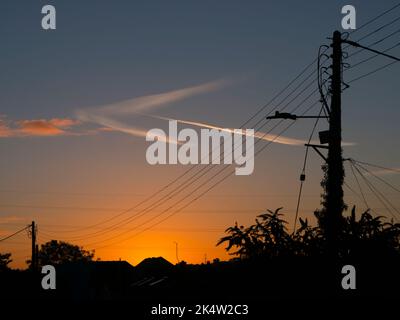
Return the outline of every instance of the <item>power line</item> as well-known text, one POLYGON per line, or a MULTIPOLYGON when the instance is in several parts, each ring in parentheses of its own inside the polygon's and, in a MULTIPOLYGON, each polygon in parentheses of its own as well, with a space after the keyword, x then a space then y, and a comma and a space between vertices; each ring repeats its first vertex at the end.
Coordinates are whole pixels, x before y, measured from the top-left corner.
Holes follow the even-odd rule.
MULTIPOLYGON (((89 236, 83 237, 75 237, 74 239, 86 238, 94 236, 95 237, 99 235, 99 234, 103 234, 116 229, 122 223, 127 223, 137 219, 145 215, 160 206, 167 202, 173 197, 180 194, 183 191, 187 189, 192 185, 198 181, 206 174, 215 167, 211 167, 193 180, 189 181, 189 184, 185 183, 183 186, 179 186, 173 190, 169 193, 170 197, 166 199, 162 198, 159 200, 165 200, 158 204, 154 208, 154 205, 151 205, 133 216, 129 217, 118 223, 110 227, 106 228, 102 231, 98 231, 93 233, 89 236)), ((230 166, 226 166, 206 181, 201 184, 200 187, 204 185, 209 182, 222 172, 228 169, 230 166)), ((265 132, 261 138, 255 142, 255 146, 268 134, 274 129, 279 126, 281 122, 279 122, 272 127, 269 131, 265 132)), ((294 110, 298 108, 312 96, 317 90, 314 90, 299 104, 297 106, 294 110)), ((185 196, 185 197, 176 202, 165 210, 163 212, 169 211, 172 207, 180 203, 189 196, 185 196)), ((286 104, 285 108, 294 101, 293 99, 287 104, 286 104)), ((309 85, 302 90, 300 94, 304 92, 309 86, 309 85)), ((295 96, 298 97, 299 95, 295 96)), ((188 194, 191 195, 192 193, 188 194)))
MULTIPOLYGON (((285 91, 289 86, 303 74, 304 74, 307 69, 316 61, 314 60, 311 64, 306 67, 303 71, 284 88, 276 97, 281 93, 285 91)), ((108 222, 132 210, 132 208, 129 208, 118 215, 104 221, 100 223, 101 224, 108 222)), ((260 113, 265 107, 264 105, 261 109, 246 122, 247 123, 256 117, 258 113, 260 113)), ((145 200, 139 203, 136 207, 142 204, 147 201, 146 198, 145 200)), ((123 220, 125 221, 118 222, 117 226, 118 225, 125 222, 127 220, 123 220)), ((301 84, 299 86, 295 88, 292 92, 294 92, 301 84)), ((189 180, 189 186, 193 182, 189 180)), ((109 227, 105 229, 109 230, 111 228, 109 227)), ((169 201, 169 199, 171 199, 172 198, 167 196, 169 201)), ((117 225, 114 225, 110 227, 112 228, 117 225)), ((273 99, 269 102, 271 102, 275 99, 273 99)), ((131 220, 131 217, 127 218, 131 220)), ((189 169, 190 171, 193 167, 189 169)), ((182 185, 180 188, 182 189, 182 185)), ((207 172, 210 171, 209 169, 207 172)), ((204 176, 204 175, 205 174, 201 175, 204 176)), ((176 191, 179 192, 179 191, 180 190, 176 191)), ((98 225, 100 225, 99 224, 95 224, 98 225)), ((98 233, 99 232, 95 233, 98 234, 98 233)), ((174 196, 173 194, 172 197, 174 196)))
POLYGON ((394 216, 391 210, 387 206, 386 204, 380 197, 374 189, 374 188, 370 183, 359 170, 358 168, 353 165, 355 164, 350 161, 350 165, 355 169, 356 169, 361 178, 365 181, 364 182, 374 195, 378 200, 385 208, 394 219, 394 216))
POLYGON ((356 29, 349 33, 352 34, 362 29, 380 18, 392 11, 399 7, 400 7, 400 3, 397 3, 397 4, 383 12, 377 16, 371 19, 360 26, 356 29))
MULTIPOLYGON (((172 206, 167 209, 167 210, 171 209, 173 206, 172 206)), ((181 201, 178 201, 179 204, 182 200, 179 200, 181 201)), ((203 183, 203 185, 204 185, 204 184, 203 183)), ((197 190, 197 189, 196 188, 196 190, 197 190)))
MULTIPOLYGON (((343 181, 344 185, 344 186, 348 188, 354 195, 362 201, 363 201, 362 197, 345 181, 344 182, 343 181)), ((375 213, 375 212, 371 207, 370 209, 367 205, 365 210, 370 210, 375 213)))
MULTIPOLYGON (((367 25, 373 21, 374 21, 385 14, 389 12, 400 5, 400 4, 399 4, 383 13, 379 16, 368 22, 361 26, 359 29, 367 25)), ((125 212, 118 215, 110 219, 114 219, 118 216, 122 215, 123 214, 127 212, 125 212)), ((193 169, 194 167, 191 168, 190 167, 189 171, 193 169)), ((251 118, 254 119, 256 115, 251 118)), ((99 223, 101 224, 105 222, 104 220, 103 222, 99 223)), ((189 184, 193 184, 191 181, 189 184)), ((110 220, 107 220, 107 222, 110 221, 110 220)), ((150 199, 153 197, 148 198, 150 199)), ((168 201, 170 199, 169 197, 168 201)), ((146 201, 147 200, 143 201, 146 202, 146 201)), ((177 181, 176 179, 175 181, 177 181)), ((162 190, 164 190, 163 188, 162 190)))
MULTIPOLYGON (((162 188, 134 206, 125 210, 118 214, 103 221, 93 225, 89 226, 90 227, 101 225, 111 221, 127 213, 152 199, 160 193, 167 189, 174 184, 179 180, 185 176, 197 166, 193 166, 180 175, 175 179, 162 188)), ((295 78, 272 98, 269 102, 264 105, 249 119, 243 124, 239 127, 242 128, 251 121, 258 115, 262 112, 274 101, 284 92, 295 82, 314 64, 315 60, 313 60, 310 64, 305 67, 295 78)), ((201 172, 205 167, 204 167, 199 171, 201 172)), ((81 229, 85 229, 89 227, 84 227, 81 229)), ((256 123, 259 124, 259 122, 256 123)))
POLYGON ((398 17, 393 20, 376 29, 371 32, 370 32, 366 35, 358 39, 357 42, 361 41, 380 31, 396 22, 400 20, 400 17, 398 17))
MULTIPOLYGON (((360 41, 364 39, 381 30, 399 20, 400 20, 400 17, 395 18, 395 19, 376 29, 356 41, 360 41)), ((359 80, 374 73, 379 71, 395 63, 395 61, 385 65, 359 77, 355 78, 348 82, 348 84, 355 81, 359 80)), ((376 54, 353 65, 344 70, 347 71, 358 66, 379 56, 379 54, 376 54)), ((376 41, 369 45, 370 46, 380 43, 396 34, 400 32, 400 29, 395 31, 376 41)), ((397 47, 400 45, 400 42, 399 42, 383 51, 384 53, 397 47)), ((349 58, 365 50, 363 47, 350 55, 346 58, 349 58)), ((398 7, 400 4, 399 4, 384 12, 383 15, 398 7)), ((351 45, 347 45, 344 49, 348 48, 351 45)))
POLYGON ((362 178, 371 191, 374 193, 377 198, 391 215, 394 219, 395 217, 392 212, 386 204, 387 203, 396 213, 400 215, 400 211, 380 192, 373 184, 373 183, 368 180, 365 176, 359 169, 357 165, 350 160, 350 162, 362 178))
POLYGON ((361 184, 360 184, 358 179, 354 171, 354 169, 352 165, 351 164, 350 162, 350 168, 351 170, 357 185, 359 190, 362 197, 362 199, 365 205, 366 205, 366 209, 370 208, 370 207, 367 201, 361 186, 361 184))
MULTIPOLYGON (((394 9, 394 8, 398 6, 399 5, 396 6, 391 9, 386 11, 384 14, 394 9)), ((371 23, 371 21, 365 24, 364 25, 364 26, 370 23, 371 23)), ((169 210, 171 208, 173 207, 171 207, 166 210, 169 210)), ((170 216, 166 217, 165 219, 169 217, 170 216)), ((382 16, 383 14, 379 15, 382 16)), ((197 190, 196 188, 195 191, 197 190)), ((375 19, 377 19, 376 17, 375 19)))
POLYGON ((373 176, 380 181, 391 188, 392 189, 398 192, 400 192, 400 189, 396 187, 382 178, 378 176, 358 163, 357 165, 369 174, 373 176))
POLYGON ((324 104, 326 103, 326 99, 323 99, 323 103, 324 103, 321 107, 320 111, 316 120, 313 127, 307 143, 305 154, 302 171, 301 173, 300 180, 299 194, 298 195, 296 210, 294 223, 293 234, 296 230, 296 228, 298 216, 300 205, 302 193, 303 186, 305 179, 305 173, 307 162, 308 157, 309 145, 311 141, 320 118, 321 114, 324 109, 324 104))
POLYGON ((385 69, 390 66, 398 62, 399 61, 393 61, 378 68, 373 70, 373 71, 367 73, 357 77, 347 82, 349 84, 364 78, 373 74, 384 69, 385 69))
MULTIPOLYGON (((106 227, 102 230, 87 234, 84 236, 72 237, 75 239, 86 239, 90 237, 95 237, 108 232, 114 230, 119 226, 126 223, 131 222, 143 216, 149 212, 159 207, 174 197, 178 195, 184 190, 185 190, 198 181, 209 172, 214 169, 214 166, 209 165, 204 167, 181 184, 176 187, 168 193, 162 197, 154 203, 142 209, 138 212, 132 216, 126 218, 110 226, 106 227)), ((297 95, 288 102, 285 105, 282 110, 284 110, 301 95, 316 81, 314 80, 307 84, 297 95)), ((281 104, 301 86, 298 86, 293 90, 273 109, 275 109, 281 104)), ((255 145, 260 142, 263 138, 275 128, 279 125, 279 123, 264 134, 260 139, 256 141, 255 145)), ((302 104, 314 94, 316 90, 314 90, 301 102, 299 106, 302 104)), ((269 121, 265 121, 257 130, 261 130, 269 121)), ((309 76, 301 82, 302 86, 309 77, 309 76)), ((224 171, 227 167, 223 168, 224 171)), ((125 210, 127 211, 131 209, 125 210)))
MULTIPOLYGON (((369 44, 368 47, 370 47, 378 44, 390 38, 400 32, 400 29, 397 29, 397 30, 391 33, 383 38, 380 39, 374 42, 369 44)), ((347 56, 347 59, 356 55, 364 51, 366 49, 361 48, 347 56)), ((400 17, 396 19, 396 20, 400 20, 400 17)), ((356 41, 359 42, 359 41, 360 40, 356 41)))
MULTIPOLYGON (((365 23, 356 30, 356 31, 361 29, 391 11, 398 7, 398 5, 395 6, 389 9, 373 19, 365 23)), ((276 95, 276 97, 280 95, 283 92, 295 81, 316 61, 314 61, 309 65, 280 92, 276 95)), ((395 20, 375 30, 371 33, 368 34, 361 39, 363 39, 372 34, 380 30, 398 20, 396 18, 395 20)), ((106 220, 100 223, 102 224, 116 218, 117 217, 129 211, 132 208, 125 210, 119 215, 115 216, 110 219, 106 220)), ((248 120, 245 124, 247 123, 256 117, 264 109, 266 105, 265 105, 254 115, 248 120)), ((143 200, 145 201, 140 202, 136 207, 143 203, 147 201, 148 200, 143 200)), ((178 179, 173 181, 171 184, 177 181, 179 178, 178 179)), ((275 99, 273 98, 267 105, 275 99)), ((166 188, 171 185, 169 184, 164 188, 166 188)), ((100 224, 95 224, 98 225, 100 224)))
MULTIPOLYGON (((346 71, 354 68, 358 66, 375 58, 379 56, 380 56, 380 54, 376 54, 372 56, 360 61, 346 69, 346 71)), ((399 46, 400 46, 400 42, 399 42, 394 45, 382 51, 384 53, 389 51, 399 46)), ((397 62, 399 61, 394 61, 397 62)), ((364 48, 363 50, 365 50, 364 48)), ((400 33, 400 30, 399 31, 400 33)))
MULTIPOLYGON (((184 209, 203 196, 208 192, 231 176, 234 170, 226 175, 221 179, 216 182, 197 196, 180 208, 174 211, 167 216, 134 235, 122 240, 125 241, 134 237, 141 233, 142 233, 156 226, 170 218, 180 212, 184 209)), ((270 141, 255 153, 254 157, 255 157, 269 146, 271 145, 274 140, 275 140, 292 126, 296 122, 292 122, 287 126, 279 133, 278 133, 274 139, 270 141)), ((142 226, 161 216, 161 214, 153 217, 149 219, 137 227, 142 226)), ((116 236, 100 241, 101 242, 109 241, 127 233, 128 232, 124 232, 119 234, 116 236)), ((309 106, 306 110, 303 114, 304 114, 314 107, 319 101, 315 101, 311 106, 309 106)), ((205 184, 201 185, 186 196, 186 197, 190 196, 202 187, 205 184)), ((106 245, 100 247, 96 247, 96 249, 102 248, 121 242, 121 241, 115 243, 106 245)), ((220 174, 224 170, 220 170, 214 177, 220 174)), ((166 211, 170 210, 170 209, 177 204, 172 205, 174 206, 168 207, 166 211)), ((134 228, 129 231, 136 230, 134 228)))
POLYGON ((30 225, 29 225, 27 226, 26 226, 22 229, 10 235, 0 239, 0 242, 4 241, 24 231, 29 228, 30 228, 30 225))
POLYGON ((400 169, 386 167, 369 163, 364 161, 360 161, 358 160, 352 159, 352 161, 357 163, 359 164, 363 164, 372 167, 380 169, 387 171, 390 171, 396 173, 400 173, 400 169))

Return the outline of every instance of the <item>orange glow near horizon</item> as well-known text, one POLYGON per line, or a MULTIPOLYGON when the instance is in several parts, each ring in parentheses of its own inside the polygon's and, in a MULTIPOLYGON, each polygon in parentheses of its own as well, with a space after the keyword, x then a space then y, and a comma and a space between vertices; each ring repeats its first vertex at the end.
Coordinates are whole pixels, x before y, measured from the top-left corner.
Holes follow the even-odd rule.
MULTIPOLYGON (((34 220, 38 226, 38 241, 39 245, 53 239, 67 242, 81 246, 86 250, 95 249, 95 259, 108 260, 125 260, 134 265, 149 257, 162 257, 174 264, 179 260, 194 264, 203 263, 207 260, 211 262, 215 259, 227 260, 233 257, 225 251, 226 244, 215 246, 219 239, 225 235, 225 229, 236 222, 240 225, 248 226, 253 223, 256 217, 267 209, 274 209, 283 206, 284 219, 288 222, 288 230, 291 231, 296 200, 295 186, 280 193, 276 190, 282 190, 278 183, 280 172, 262 172, 258 175, 270 175, 276 182, 273 189, 261 189, 258 184, 252 186, 250 177, 232 177, 230 182, 212 192, 162 223, 149 228, 167 214, 160 214, 172 204, 165 204, 148 212, 140 218, 132 219, 149 204, 145 204, 110 221, 110 217, 115 216, 145 198, 151 188, 150 181, 139 186, 129 186, 122 183, 122 187, 132 191, 128 193, 99 190, 95 184, 81 185, 93 191, 87 193, 79 191, 71 192, 26 193, 23 198, 27 206, 14 207, 10 204, 10 215, 3 217, 1 221, 0 237, 6 236, 34 220), (108 221, 96 227, 86 228, 103 221, 108 221), (178 257, 176 257, 175 243, 178 243, 178 257), (124 222, 128 217, 133 220, 124 222)), ((11 267, 25 269, 26 265, 25 261, 30 258, 30 240, 25 231, 14 238, 0 243, 0 253, 11 252, 13 261, 11 267)), ((301 217, 307 217, 313 224, 313 210, 319 207, 319 189, 306 186, 300 212, 301 217)), ((152 173, 160 178, 159 184, 165 184, 171 177, 165 174, 152 173)), ((355 203, 353 198, 347 198, 346 203, 355 203)), ((164 169, 155 167, 154 171, 164 169)), ((316 176, 314 185, 319 181, 316 176)), ((105 179, 110 176, 105 172, 105 179)))
MULTIPOLYGON (((172 263, 176 263, 175 241, 178 243, 178 259, 191 263, 201 263, 215 259, 227 260, 233 257, 225 251, 226 244, 216 247, 218 240, 225 235, 224 230, 236 223, 246 226, 253 224, 256 216, 270 209, 284 207, 282 212, 291 232, 298 193, 298 164, 303 161, 303 154, 298 147, 274 144, 269 152, 257 157, 253 174, 249 176, 232 176, 189 206, 166 220, 161 220, 182 207, 200 192, 177 204, 185 196, 220 170, 222 165, 216 165, 209 174, 193 184, 192 189, 186 186, 174 192, 175 196, 159 206, 151 206, 185 180, 179 181, 171 188, 157 192, 190 168, 182 165, 149 165, 145 160, 146 142, 141 139, 115 133, 109 133, 102 135, 73 137, 67 136, 33 138, 27 147, 23 140, 14 140, 17 147, 8 151, 8 155, 16 159, 12 164, 15 169, 3 172, 2 183, 10 189, 0 192, 0 207, 3 212, 0 222, 0 236, 7 236, 34 220, 38 226, 38 243, 42 244, 50 240, 60 240, 81 246, 88 250, 95 249, 95 257, 104 260, 125 260, 136 266, 144 258, 161 256, 172 263), (127 209, 135 206, 152 194, 156 194, 151 200, 121 215, 127 209), (103 221, 108 222, 91 228, 103 221), (29 163, 25 157, 29 153, 29 163)), ((313 221, 313 211, 320 207, 320 158, 310 158, 310 167, 318 168, 307 176, 307 183, 304 187, 300 216, 313 221)), ((12 252, 12 267, 26 268, 25 260, 30 258, 31 245, 28 235, 24 232, 15 238, 0 243, 0 253, 12 252)), ((348 204, 360 204, 354 196, 348 200, 348 204)), ((213 183, 222 178, 221 174, 213 183)))
MULTIPOLYGON (((108 260, 125 260, 135 266, 147 257, 162 257, 174 264, 179 260, 194 264, 202 263, 216 259, 227 260, 233 257, 225 251, 226 244, 215 246, 219 239, 225 235, 224 230, 236 222, 243 225, 247 226, 254 222, 257 215, 263 212, 264 197, 253 195, 248 196, 230 193, 222 196, 219 192, 210 196, 177 214, 164 222, 148 230, 146 228, 160 219, 145 223, 161 213, 165 206, 160 207, 140 218, 113 228, 113 225, 135 215, 140 209, 135 210, 100 226, 82 230, 82 226, 89 226, 108 219, 116 214, 113 210, 96 211, 96 207, 113 208, 127 208, 129 202, 125 205, 115 206, 113 198, 96 200, 97 204, 92 206, 90 211, 81 211, 68 215, 56 205, 43 210, 41 218, 36 220, 38 227, 38 241, 39 245, 53 239, 67 242, 81 246, 86 250, 95 250, 95 259, 108 260), (53 214, 57 207, 61 214, 53 214), (176 243, 178 243, 178 257, 176 257, 176 243)), ((18 236, 18 243, 12 246, 0 243, 0 252, 6 252, 5 248, 10 248, 14 257, 14 250, 19 250, 23 246, 25 256, 16 255, 11 267, 26 268, 25 260, 30 258, 30 240, 25 233, 18 236)), ((279 198, 267 207, 273 209, 278 207, 279 198)), ((287 210, 285 217, 290 223, 292 210, 287 210)), ((4 230, 1 235, 5 235, 10 232, 4 230)))

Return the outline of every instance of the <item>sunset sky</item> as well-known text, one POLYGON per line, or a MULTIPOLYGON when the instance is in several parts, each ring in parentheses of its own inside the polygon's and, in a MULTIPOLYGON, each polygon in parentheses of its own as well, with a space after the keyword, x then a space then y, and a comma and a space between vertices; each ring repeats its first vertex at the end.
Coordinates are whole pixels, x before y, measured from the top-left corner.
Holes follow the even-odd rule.
MULTIPOLYGON (((341 8, 347 1, 214 1, 155 1, 149 2, 121 1, 51 1, 57 11, 57 30, 41 30, 41 7, 49 1, 7 1, 0 2, 0 239, 36 220, 39 244, 52 239, 64 240, 96 250, 96 256, 104 260, 124 259, 135 265, 146 257, 162 256, 175 264, 175 243, 179 243, 179 260, 195 263, 216 258, 229 259, 223 247, 214 246, 227 228, 236 222, 247 226, 264 210, 280 207, 292 228, 305 149, 303 145, 311 131, 314 120, 300 120, 255 158, 255 171, 249 176, 233 175, 179 213, 152 227, 224 176, 225 172, 205 185, 201 190, 166 213, 161 213, 220 170, 223 166, 216 166, 194 186, 184 187, 170 200, 136 219, 126 220, 156 201, 169 191, 157 192, 191 167, 180 165, 148 165, 145 154, 150 143, 145 140, 146 132, 153 128, 169 129, 166 118, 180 120, 179 129, 190 128, 198 130, 204 125, 237 129, 316 57, 320 44, 329 44, 333 30, 341 30, 341 8), (138 208, 122 213, 154 193, 155 197, 138 208)), ((399 64, 395 65, 354 83, 343 94, 343 124, 344 156, 392 168, 400 168, 399 133, 399 64)), ((311 219, 320 202, 321 158, 310 149, 300 215, 311 219)), ((0 253, 11 252, 14 267, 26 267, 24 262, 30 255, 30 240, 24 232, 8 241, 0 242, 0 253)), ((397 1, 351 1, 357 11, 357 26, 395 5, 397 1)), ((386 57, 378 57, 344 73, 344 80, 350 80, 390 62, 386 57)), ((399 8, 354 34, 355 41, 400 16, 399 8)), ((398 30, 400 26, 399 21, 362 41, 368 45, 398 30)), ((364 184, 364 192, 371 207, 381 214, 392 217, 364 184)), ((396 207, 400 208, 398 193, 374 180, 396 207)), ((400 38, 399 32, 373 48, 384 50, 398 43, 400 38)), ((377 173, 395 186, 400 186, 400 175, 383 171, 377 173)), ((356 204, 361 211, 365 206, 359 198, 345 189, 347 205, 356 204)), ((354 64, 369 57, 371 53, 363 52, 345 61, 354 64)), ((346 163, 346 182, 357 191, 356 183, 346 163)), ((299 109, 299 114, 319 98, 317 93, 299 109)), ((272 139, 290 122, 285 122, 271 132, 272 139)), ((271 122, 259 131, 265 133, 278 123, 271 122)), ((307 113, 315 116, 320 108, 319 103, 307 113)), ((327 130, 327 121, 320 121, 318 130, 327 130)), ((389 52, 400 57, 400 46, 389 52)), ((262 112, 246 129, 264 117, 262 112)), ((300 102, 306 95, 293 102, 288 111, 300 102)), ((255 150, 269 142, 260 141, 255 150)), ((189 178, 200 166, 183 178, 189 178)))

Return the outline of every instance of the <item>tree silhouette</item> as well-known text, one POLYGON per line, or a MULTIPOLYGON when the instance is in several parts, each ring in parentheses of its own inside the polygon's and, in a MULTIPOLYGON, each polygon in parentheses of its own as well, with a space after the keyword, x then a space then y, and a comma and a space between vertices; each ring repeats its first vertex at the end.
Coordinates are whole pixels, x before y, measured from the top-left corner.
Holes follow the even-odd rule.
MULTIPOLYGON (((288 256, 302 256, 315 257, 323 255, 326 251, 326 237, 325 218, 319 210, 314 213, 317 220, 317 226, 311 226, 307 220, 299 219, 300 225, 293 234, 288 233, 286 226, 287 222, 281 218, 283 216, 279 212, 282 208, 273 211, 269 210, 265 213, 257 216, 254 224, 246 228, 236 225, 225 230, 228 235, 220 239, 217 244, 228 243, 226 250, 230 252, 233 248, 237 250, 228 253, 243 259, 262 257, 266 258, 288 256)), ((356 220, 356 211, 354 206, 349 217, 343 217, 338 251, 341 258, 358 257, 375 255, 394 256, 400 256, 400 223, 385 222, 382 216, 373 217, 368 210, 361 214, 360 219, 356 220)))
POLYGON ((400 224, 392 221, 386 223, 383 216, 372 216, 368 210, 363 213, 357 222, 355 208, 354 206, 350 216, 345 218, 344 229, 341 234, 341 252, 342 256, 351 255, 360 255, 364 254, 375 255, 400 255, 400 224))
POLYGON ((94 251, 89 251, 85 250, 81 247, 62 241, 53 240, 41 245, 40 249, 38 253, 38 265, 41 266, 49 264, 52 265, 58 265, 63 264, 69 262, 76 262, 80 261, 85 262, 92 261, 94 257, 94 251))
POLYGON ((11 253, 7 253, 3 254, 0 253, 0 271, 4 271, 9 269, 8 264, 12 262, 12 259, 10 259, 11 255, 11 253))
POLYGON ((317 256, 322 254, 324 250, 324 245, 325 241, 323 233, 320 227, 316 226, 311 226, 308 221, 308 219, 303 220, 302 218, 299 218, 300 225, 298 229, 291 235, 292 242, 292 246, 293 254, 299 256, 317 256))
POLYGON ((243 226, 238 226, 237 223, 233 227, 229 227, 226 231, 229 235, 220 239, 217 245, 228 242, 227 251, 230 251, 234 246, 238 250, 229 254, 237 255, 241 258, 255 258, 264 256, 272 257, 286 254, 291 245, 292 240, 289 234, 288 234, 286 226, 287 222, 280 217, 283 215, 278 212, 283 208, 279 208, 274 211, 267 210, 267 212, 257 216, 255 224, 247 228, 243 226))

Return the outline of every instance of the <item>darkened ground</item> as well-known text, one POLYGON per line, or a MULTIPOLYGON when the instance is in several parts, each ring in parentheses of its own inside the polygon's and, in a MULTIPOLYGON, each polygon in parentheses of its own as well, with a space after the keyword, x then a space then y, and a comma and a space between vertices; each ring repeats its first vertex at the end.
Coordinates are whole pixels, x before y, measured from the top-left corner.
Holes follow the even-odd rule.
POLYGON ((151 308, 160 304, 166 306, 185 306, 194 310, 196 304, 248 304, 251 315, 242 316, 200 315, 187 314, 182 318, 209 319, 254 319, 267 319, 266 315, 282 314, 287 315, 299 312, 312 313, 319 307, 326 315, 338 312, 345 305, 349 305, 359 311, 368 309, 392 311, 396 314, 400 297, 400 259, 379 258, 355 261, 341 261, 340 265, 351 264, 356 267, 356 290, 343 290, 341 286, 341 266, 336 267, 332 274, 333 267, 322 259, 313 259, 304 257, 258 261, 219 262, 201 265, 172 265, 161 258, 148 259, 145 264, 134 267, 125 262, 101 262, 71 263, 57 267, 56 290, 43 290, 40 284, 42 275, 28 271, 9 271, 0 273, 0 300, 3 307, 8 306, 12 310, 19 310, 21 306, 25 306, 20 311, 29 313, 29 308, 46 310, 45 315, 57 320, 60 315, 72 316, 84 313, 90 318, 99 315, 109 314, 115 316, 119 314, 127 315, 127 319, 179 319, 173 316, 151 316, 151 308))
POLYGON ((90 300, 113 300, 126 299, 134 301, 141 300, 153 302, 167 299, 180 301, 209 299, 246 300, 299 298, 322 299, 332 296, 349 298, 374 296, 395 299, 400 299, 400 259, 391 259, 383 258, 347 261, 343 261, 333 270, 332 266, 322 259, 314 259, 302 257, 298 258, 281 258, 268 261, 251 261, 221 262, 199 265, 172 265, 159 263, 163 258, 157 258, 146 266, 133 267, 125 262, 102 262, 72 263, 57 267, 56 290, 42 290, 41 285, 42 274, 26 271, 16 271, 12 270, 0 273, 1 289, 1 299, 13 299, 58 300, 85 301, 90 300), (356 269, 356 290, 344 290, 341 286, 341 266, 351 263, 356 269))

